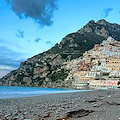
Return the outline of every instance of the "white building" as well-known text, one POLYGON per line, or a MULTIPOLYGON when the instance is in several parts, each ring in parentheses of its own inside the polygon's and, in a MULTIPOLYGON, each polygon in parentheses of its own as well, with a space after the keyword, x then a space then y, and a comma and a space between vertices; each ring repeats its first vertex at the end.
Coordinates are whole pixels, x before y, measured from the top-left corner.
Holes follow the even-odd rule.
POLYGON ((109 77, 120 77, 120 71, 111 71, 109 75, 109 77))
POLYGON ((101 75, 101 72, 95 71, 87 71, 87 73, 85 77, 96 77, 101 75))

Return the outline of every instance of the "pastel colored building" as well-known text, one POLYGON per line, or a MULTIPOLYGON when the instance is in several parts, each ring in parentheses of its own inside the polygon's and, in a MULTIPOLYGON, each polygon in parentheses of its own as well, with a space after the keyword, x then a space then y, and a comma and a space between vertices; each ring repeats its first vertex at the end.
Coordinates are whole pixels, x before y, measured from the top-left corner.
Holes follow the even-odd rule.
POLYGON ((76 71, 78 72, 74 72, 73 77, 75 77, 78 76, 76 77, 85 76, 87 73, 87 71, 76 71))
POLYGON ((98 89, 102 88, 106 88, 106 81, 108 81, 104 78, 97 78, 99 79, 90 80, 89 83, 90 88, 94 88, 98 89))
POLYGON ((119 71, 120 69, 120 59, 115 59, 115 56, 113 57, 106 58, 106 64, 107 62, 106 68, 107 70, 112 71, 112 70, 119 71))
POLYGON ((97 49, 100 51, 101 51, 105 48, 103 47, 102 46, 97 49))
POLYGON ((88 51, 85 51, 85 53, 83 53, 83 57, 84 56, 88 55, 88 51))
POLYGON ((85 59, 85 64, 87 64, 91 63, 91 57, 87 57, 86 61, 85 59))
POLYGON ((106 40, 102 40, 104 41, 99 45, 105 46, 103 45, 106 45, 106 40))
POLYGON ((91 71, 101 71, 101 66, 96 65, 92 67, 91 71))
POLYGON ((73 82, 73 84, 74 88, 78 89, 87 88, 89 87, 89 82, 90 80, 94 80, 94 78, 88 77, 79 77, 79 78, 74 81, 76 82, 73 82))
POLYGON ((95 44, 94 49, 97 49, 100 45, 101 44, 95 44))
POLYGON ((112 45, 105 45, 104 47, 104 51, 110 51, 112 49, 112 45))
POLYGON ((107 80, 107 84, 106 82, 107 88, 117 88, 118 86, 119 78, 109 78, 111 79, 107 80))
POLYGON ((107 39, 107 41, 111 42, 114 41, 115 41, 110 35, 107 39))
POLYGON ((87 71, 87 66, 83 65, 81 65, 79 69, 79 71, 87 71))
POLYGON ((116 52, 117 51, 117 47, 116 46, 112 46, 112 47, 111 51, 116 52))

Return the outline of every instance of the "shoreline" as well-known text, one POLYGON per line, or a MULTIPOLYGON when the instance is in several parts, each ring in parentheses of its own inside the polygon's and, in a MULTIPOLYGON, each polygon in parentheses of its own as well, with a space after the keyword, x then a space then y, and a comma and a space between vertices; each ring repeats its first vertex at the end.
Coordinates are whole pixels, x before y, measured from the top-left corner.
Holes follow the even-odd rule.
POLYGON ((116 120, 120 118, 120 114, 119 116, 120 110, 120 90, 95 90, 93 91, 78 92, 66 93, 61 93, 44 95, 29 97, 18 98, 0 99, 0 118, 1 120, 6 119, 10 120, 15 119, 22 120, 26 119, 33 120, 64 120, 63 119, 74 120, 116 120))
MULTIPOLYGON (((53 96, 53 95, 63 95, 63 94, 81 93, 81 92, 90 92, 90 91, 95 91, 95 90, 82 90, 82 91, 80 91, 78 90, 78 92, 77 91, 73 91, 73 92, 65 92, 63 93, 61 92, 61 93, 50 93, 50 94, 41 94, 41 95, 25 96, 26 97, 0 98, 0 100, 6 100, 7 99, 9 100, 9 99, 24 99, 24 98, 36 98, 36 97, 42 97, 42 96, 46 96, 49 97, 49 96, 53 96)), ((96 91, 97 91, 97 90, 96 91)))
POLYGON ((45 95, 55 94, 62 93, 68 93, 77 92, 92 91, 90 90, 81 90, 69 89, 65 89, 49 88, 41 88, 41 87, 39 88, 35 87, 37 88, 33 87, 24 87, 24 88, 12 86, 0 86, 0 99, 5 99, 18 98, 31 97, 45 95))

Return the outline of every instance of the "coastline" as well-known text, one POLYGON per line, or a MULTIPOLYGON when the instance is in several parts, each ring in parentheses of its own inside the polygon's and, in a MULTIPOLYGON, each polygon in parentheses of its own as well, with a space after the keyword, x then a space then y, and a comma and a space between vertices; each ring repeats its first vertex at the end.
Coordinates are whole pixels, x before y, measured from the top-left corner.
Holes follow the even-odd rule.
POLYGON ((36 96, 47 95, 51 94, 64 93, 77 92, 81 92, 88 91, 90 90, 81 90, 69 89, 65 89, 51 88, 42 88, 38 87, 40 88, 34 87, 23 87, 9 86, 0 86, 0 99, 15 98, 29 97, 36 96))
MULTIPOLYGON (((53 95, 58 96, 60 96, 66 94, 67 95, 68 94, 77 93, 81 93, 93 91, 98 91, 96 89, 92 90, 82 90, 82 88, 80 92, 79 90, 77 91, 71 91, 69 92, 70 91, 66 92, 61 93, 63 92, 59 93, 52 93, 46 94, 34 95, 30 96, 18 97, 5 98, 1 98, 0 100, 8 100, 12 99, 10 100, 19 99, 24 99, 25 98, 26 99, 31 98, 32 99, 36 99, 38 96, 40 98, 41 96, 41 99, 45 97, 44 96, 48 97, 51 96, 55 96, 53 95)), ((72 90, 72 89, 71 88, 71 90, 72 90)), ((73 88, 73 90, 74 90, 74 89, 73 88)))
POLYGON ((4 99, 0 99, 0 119, 4 119, 8 120, 15 119, 22 120, 26 119, 35 120, 64 120, 63 119, 76 120, 116 120, 120 118, 120 114, 119 116, 120 110, 120 91, 119 89, 117 90, 98 90, 82 92, 62 93, 53 94, 45 95, 30 97, 16 98, 4 99))

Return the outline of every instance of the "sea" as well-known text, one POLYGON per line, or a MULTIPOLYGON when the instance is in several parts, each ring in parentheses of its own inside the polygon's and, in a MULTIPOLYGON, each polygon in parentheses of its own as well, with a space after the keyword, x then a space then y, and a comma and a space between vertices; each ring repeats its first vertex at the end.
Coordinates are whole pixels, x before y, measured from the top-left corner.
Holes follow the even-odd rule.
POLYGON ((24 97, 28 97, 37 96, 50 94, 63 93, 78 92, 82 92, 87 91, 89 90, 80 90, 66 89, 62 89, 48 88, 31 87, 21 87, 7 86, 0 86, 0 99, 15 98, 24 97))

